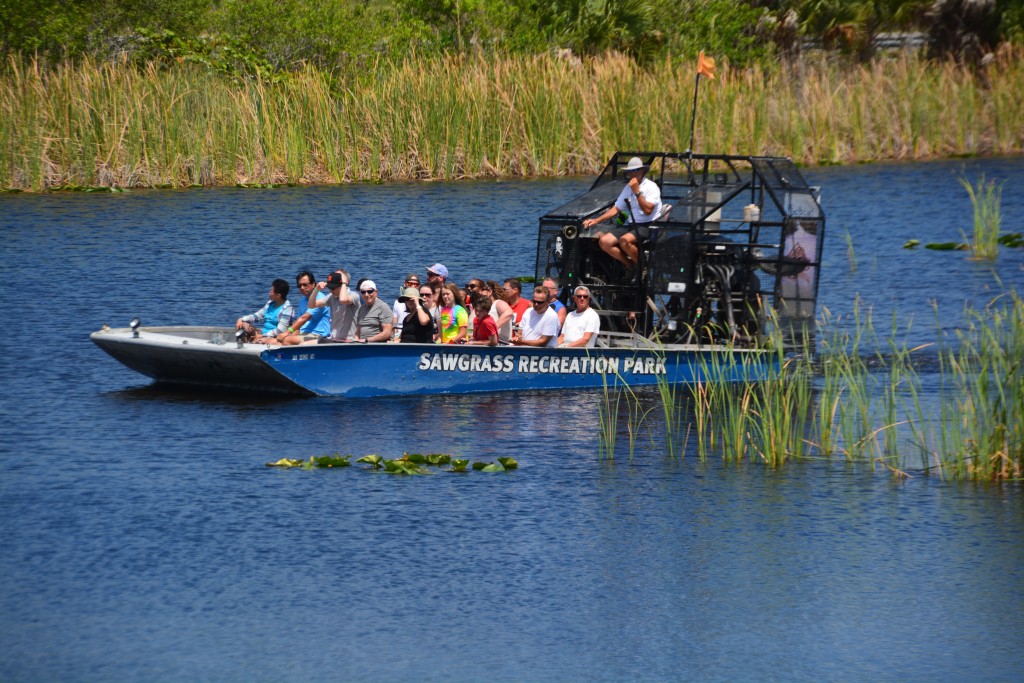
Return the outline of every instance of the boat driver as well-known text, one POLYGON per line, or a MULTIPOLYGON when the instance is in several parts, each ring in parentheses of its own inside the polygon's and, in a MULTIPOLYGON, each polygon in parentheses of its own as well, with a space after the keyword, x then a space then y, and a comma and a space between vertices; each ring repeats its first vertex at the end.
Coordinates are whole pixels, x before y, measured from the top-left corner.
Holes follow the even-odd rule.
POLYGON ((655 182, 645 177, 649 166, 644 164, 639 157, 632 157, 623 170, 627 179, 627 183, 612 206, 598 216, 584 220, 581 226, 586 229, 609 220, 620 214, 625 214, 625 224, 621 226, 609 226, 594 235, 599 238, 599 246, 606 253, 624 265, 629 275, 633 274, 636 270, 639 259, 639 243, 649 238, 649 228, 643 225, 657 219, 661 212, 662 205, 660 188, 655 182))

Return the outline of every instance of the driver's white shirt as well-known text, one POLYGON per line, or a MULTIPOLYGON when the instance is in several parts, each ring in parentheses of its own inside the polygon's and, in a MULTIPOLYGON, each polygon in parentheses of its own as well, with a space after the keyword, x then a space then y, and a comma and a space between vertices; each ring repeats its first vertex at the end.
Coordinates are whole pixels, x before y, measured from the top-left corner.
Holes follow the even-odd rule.
POLYGON ((656 183, 645 176, 639 186, 639 191, 646 200, 654 203, 654 207, 650 214, 645 214, 639 205, 638 200, 632 193, 632 187, 627 183, 615 202, 615 207, 621 211, 632 215, 631 223, 643 223, 650 222, 656 219, 660 212, 662 203, 660 189, 656 183))

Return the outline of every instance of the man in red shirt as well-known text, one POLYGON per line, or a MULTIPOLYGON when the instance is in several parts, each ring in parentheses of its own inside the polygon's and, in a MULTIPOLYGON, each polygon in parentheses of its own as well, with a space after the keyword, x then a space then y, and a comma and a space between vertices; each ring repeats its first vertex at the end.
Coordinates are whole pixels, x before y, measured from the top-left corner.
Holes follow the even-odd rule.
POLYGON ((504 289, 506 296, 506 301, 514 311, 515 315, 515 322, 517 325, 521 323, 523 314, 531 308, 531 303, 520 297, 522 285, 518 279, 511 278, 504 281, 504 289))

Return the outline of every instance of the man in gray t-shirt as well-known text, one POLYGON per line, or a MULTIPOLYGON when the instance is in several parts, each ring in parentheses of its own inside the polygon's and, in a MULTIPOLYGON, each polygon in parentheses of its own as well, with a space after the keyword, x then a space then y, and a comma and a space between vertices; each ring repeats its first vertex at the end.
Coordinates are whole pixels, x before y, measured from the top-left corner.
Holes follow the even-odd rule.
POLYGON ((349 341, 355 336, 355 320, 359 302, 358 298, 349 288, 350 276, 343 268, 331 273, 326 281, 318 282, 316 288, 313 289, 308 302, 309 307, 328 306, 331 314, 331 325, 330 340, 337 341, 349 341), (327 299, 317 298, 317 293, 329 289, 330 295, 327 299))
POLYGON ((393 326, 393 313, 390 307, 378 298, 377 288, 373 280, 364 280, 360 286, 360 292, 363 302, 356 313, 356 328, 355 341, 378 342, 386 342, 390 340, 393 326))

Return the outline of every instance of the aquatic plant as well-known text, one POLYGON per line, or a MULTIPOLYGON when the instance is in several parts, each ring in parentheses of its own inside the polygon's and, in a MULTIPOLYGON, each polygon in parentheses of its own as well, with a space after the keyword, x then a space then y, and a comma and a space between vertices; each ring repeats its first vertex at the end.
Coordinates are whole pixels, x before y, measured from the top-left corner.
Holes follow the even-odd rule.
POLYGON ((349 461, 352 456, 340 456, 336 453, 331 456, 312 456, 308 459, 282 458, 274 462, 266 463, 266 466, 271 467, 293 468, 300 467, 304 469, 349 467, 351 463, 349 461))
POLYGON ((964 175, 957 179, 967 192, 973 208, 973 233, 970 239, 970 249, 974 258, 992 260, 998 256, 1000 241, 1002 184, 990 179, 987 182, 983 173, 973 185, 964 175))
MULTIPOLYGON (((400 457, 391 459, 375 454, 365 455, 355 462, 369 465, 371 469, 390 474, 405 475, 426 475, 435 473, 432 469, 451 464, 450 472, 465 472, 470 465, 469 459, 454 459, 448 454, 432 454, 404 453, 400 457)), ((265 464, 269 467, 312 469, 317 468, 332 468, 349 467, 351 455, 339 456, 337 453, 331 456, 313 456, 308 459, 282 458, 277 461, 265 464)), ((495 463, 474 462, 471 467, 475 471, 492 472, 518 469, 518 461, 514 458, 506 456, 497 457, 495 463)))
MULTIPOLYGON (((875 328, 873 311, 857 298, 849 319, 837 319, 825 308, 817 323, 818 352, 808 343, 801 354, 785 355, 774 331, 768 341, 776 350, 777 373, 763 373, 763 358, 731 350, 703 355, 696 379, 677 387, 662 382, 654 399, 660 405, 665 446, 672 457, 684 455, 671 444, 685 428, 687 438, 692 431, 700 462, 717 455, 726 463, 759 462, 776 468, 793 459, 839 455, 851 462, 873 466, 901 481, 917 471, 950 479, 1005 480, 1022 478, 1024 467, 1024 303, 1013 289, 979 310, 966 310, 967 326, 955 334, 955 345, 939 350, 939 390, 924 397, 916 365, 921 354, 935 352, 935 343, 909 345, 905 340, 915 324, 893 312, 888 333, 882 337, 875 328), (915 451, 920 465, 912 469, 915 451)), ((623 390, 613 392, 606 387, 599 400, 607 421, 607 406, 649 398, 623 390)), ((633 421, 632 433, 649 420, 651 406, 614 413, 633 421)), ((603 444, 618 432, 602 422, 603 444)))
POLYGON ((943 351, 943 369, 951 379, 943 396, 942 451, 938 456, 940 474, 951 478, 989 481, 1020 479, 1024 468, 1024 302, 1014 290, 994 300, 980 311, 968 310, 968 326, 955 334, 959 346, 943 351))
POLYGON ((622 393, 609 387, 607 375, 602 374, 602 390, 598 406, 599 428, 599 458, 614 459, 618 431, 619 411, 622 393))
POLYGON ((404 458, 398 458, 396 459, 386 459, 382 461, 384 472, 391 474, 406 475, 424 475, 431 474, 431 471, 417 463, 404 458))

